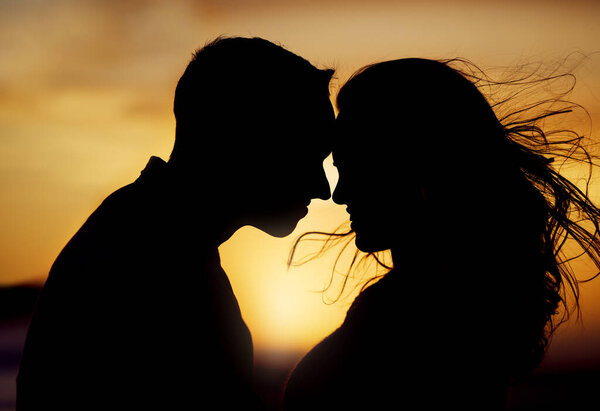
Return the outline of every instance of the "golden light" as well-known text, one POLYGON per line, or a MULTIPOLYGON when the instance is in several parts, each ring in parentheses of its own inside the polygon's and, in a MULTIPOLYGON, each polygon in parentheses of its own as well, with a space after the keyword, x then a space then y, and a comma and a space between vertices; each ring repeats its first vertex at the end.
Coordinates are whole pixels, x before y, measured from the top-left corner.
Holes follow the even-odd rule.
MULTIPOLYGON (((589 56, 577 71, 578 85, 572 98, 587 108, 592 118, 594 135, 600 135, 600 56, 598 52, 600 2, 552 2, 524 1, 508 6, 506 2, 438 1, 411 2, 371 1, 243 1, 115 2, 60 0, 51 2, 10 0, 0 3, 0 57, 0 154, 0 283, 7 285, 28 281, 43 281, 56 255, 87 217, 109 193, 135 179, 152 154, 167 159, 173 143, 174 125, 171 109, 174 88, 193 50, 219 35, 261 36, 281 44, 319 66, 337 68, 333 92, 352 72, 363 65, 386 59, 414 56, 438 58, 465 57, 482 66, 506 66, 525 60, 551 61, 578 50, 589 56)), ((307 230, 333 230, 347 219, 344 208, 330 201, 313 201, 309 214, 290 237, 278 240, 252 228, 243 228, 220 248, 223 266, 227 271, 258 350, 306 350, 334 329, 343 319, 353 294, 335 304, 325 304, 320 290, 330 281, 334 253, 300 267, 287 268, 286 259, 295 237, 307 230)), ((591 340, 600 342, 600 280, 583 285, 584 320, 591 340)), ((554 345, 567 358, 575 341, 583 341, 575 324, 554 345)), ((329 160, 324 164, 331 184, 335 184, 336 173, 329 160)), ((600 200, 597 182, 594 197, 600 200)))

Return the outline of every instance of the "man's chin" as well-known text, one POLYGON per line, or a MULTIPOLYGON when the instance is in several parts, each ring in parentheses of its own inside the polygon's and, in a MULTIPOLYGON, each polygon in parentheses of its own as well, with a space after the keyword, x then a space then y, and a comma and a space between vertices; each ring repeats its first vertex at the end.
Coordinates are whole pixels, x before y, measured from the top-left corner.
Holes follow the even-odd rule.
POLYGON ((267 216, 265 216, 251 225, 274 237, 280 238, 288 236, 296 229, 298 222, 306 216, 308 212, 308 207, 300 207, 279 213, 275 212, 271 213, 267 216))
POLYGON ((278 238, 282 238, 287 236, 291 234, 295 229, 297 225, 297 221, 294 223, 272 222, 268 224, 255 225, 255 227, 268 234, 274 237, 278 238))

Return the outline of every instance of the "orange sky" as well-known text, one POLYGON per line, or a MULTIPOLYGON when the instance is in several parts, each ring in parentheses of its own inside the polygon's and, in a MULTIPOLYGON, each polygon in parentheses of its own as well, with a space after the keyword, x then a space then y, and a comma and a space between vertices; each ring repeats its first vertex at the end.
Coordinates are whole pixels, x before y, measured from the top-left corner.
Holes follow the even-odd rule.
MULTIPOLYGON (((336 67, 338 84, 360 66, 380 60, 412 56, 436 58, 465 57, 482 66, 509 66, 524 61, 554 61, 577 51, 589 56, 577 69, 578 83, 573 98, 587 108, 595 122, 594 135, 600 135, 600 2, 524 1, 486 2, 466 1, 420 1, 262 0, 180 1, 2 0, 0 4, 0 197, 0 285, 43 280, 54 258, 83 221, 109 192, 135 179, 151 154, 167 158, 173 142, 174 122, 171 112, 173 90, 193 50, 219 34, 260 36, 280 43, 319 66, 336 67)), ((289 239, 274 239, 254 229, 244 228, 222 247, 223 265, 228 272, 258 350, 270 348, 306 350, 340 322, 352 297, 333 305, 324 305, 322 294, 315 292, 330 280, 331 258, 286 271, 285 262, 292 238, 307 229, 332 229, 345 220, 344 208, 330 202, 314 201, 307 217, 289 239)), ((585 328, 575 324, 564 329, 554 346, 556 362, 600 358, 592 343, 600 342, 600 290, 599 281, 585 286, 583 293, 585 328)), ((328 162, 327 169, 334 183, 335 171, 328 162)))

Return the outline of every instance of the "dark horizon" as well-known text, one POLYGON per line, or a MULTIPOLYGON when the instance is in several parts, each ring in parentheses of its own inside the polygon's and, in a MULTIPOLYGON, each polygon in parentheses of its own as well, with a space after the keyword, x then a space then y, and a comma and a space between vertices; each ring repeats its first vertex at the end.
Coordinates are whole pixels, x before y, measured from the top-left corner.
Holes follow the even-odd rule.
MULTIPOLYGON (((592 403, 596 401, 595 393, 600 382, 600 363, 586 369, 568 371, 564 369, 547 367, 545 362, 524 383, 511 389, 511 411, 556 410, 560 409, 572 411, 587 411, 592 403)), ((0 318, 0 388, 0 411, 14 411, 15 401, 15 380, 21 354, 20 349, 27 329, 28 315, 21 315, 0 318)), ((263 351, 255 353, 255 379, 260 388, 256 392, 268 407, 268 411, 276 411, 281 398, 283 386, 294 365, 304 353, 279 351, 273 356, 263 351)))

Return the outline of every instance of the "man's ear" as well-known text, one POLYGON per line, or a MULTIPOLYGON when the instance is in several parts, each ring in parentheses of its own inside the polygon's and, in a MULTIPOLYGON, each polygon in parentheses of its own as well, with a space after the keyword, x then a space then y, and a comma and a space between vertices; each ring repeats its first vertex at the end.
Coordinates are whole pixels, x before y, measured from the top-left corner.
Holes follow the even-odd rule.
POLYGON ((421 196, 424 202, 426 202, 428 201, 430 197, 429 195, 429 191, 424 185, 420 185, 420 188, 419 186, 421 196))

